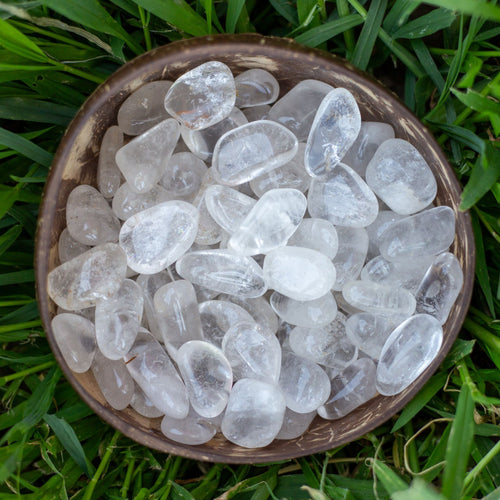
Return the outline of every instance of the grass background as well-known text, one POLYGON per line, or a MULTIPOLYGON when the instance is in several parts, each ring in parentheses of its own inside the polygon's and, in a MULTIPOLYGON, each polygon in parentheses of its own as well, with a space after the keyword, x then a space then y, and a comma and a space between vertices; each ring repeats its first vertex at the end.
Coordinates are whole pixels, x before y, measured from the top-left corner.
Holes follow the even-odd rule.
POLYGON ((498 138, 500 130, 500 9, 494 0, 245 0, 28 0, 24 1, 0 0, 0 499, 189 499, 230 498, 260 500, 271 498, 436 500, 468 498, 500 499, 500 392, 500 324, 496 318, 500 310, 500 152, 498 138), (403 412, 359 440, 328 452, 297 460, 259 466, 235 466, 202 463, 154 452, 129 440, 98 419, 78 397, 55 364, 40 323, 34 293, 33 248, 38 206, 50 162, 67 124, 95 87, 127 60, 151 48, 177 39, 220 32, 251 32, 295 38, 299 42, 335 53, 384 82, 429 126, 445 150, 464 188, 461 208, 471 210, 477 247, 477 265, 473 303, 459 338, 439 370, 403 412))

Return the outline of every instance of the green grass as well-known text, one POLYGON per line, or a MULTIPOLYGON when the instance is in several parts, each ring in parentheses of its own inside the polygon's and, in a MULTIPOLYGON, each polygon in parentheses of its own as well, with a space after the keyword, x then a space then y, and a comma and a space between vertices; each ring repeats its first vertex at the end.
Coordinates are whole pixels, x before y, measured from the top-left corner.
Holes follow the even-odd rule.
POLYGON ((205 499, 213 498, 264 499, 445 499, 500 498, 500 395, 500 165, 500 73, 500 8, 494 0, 295 0, 197 0, 77 0, 1 0, 0 5, 0 417, 0 500, 15 499, 205 499), (151 451, 130 441, 98 419, 80 400, 57 368, 41 327, 34 294, 33 249, 38 205, 50 162, 68 122, 91 91, 122 64, 145 50, 182 38, 226 31, 295 37, 299 42, 333 52, 374 75, 392 88, 431 129, 446 152, 464 189, 461 208, 471 210, 477 247, 477 268, 472 305, 459 338, 437 373, 401 413, 368 435, 338 449, 298 460, 260 466, 235 466, 201 463, 151 451))

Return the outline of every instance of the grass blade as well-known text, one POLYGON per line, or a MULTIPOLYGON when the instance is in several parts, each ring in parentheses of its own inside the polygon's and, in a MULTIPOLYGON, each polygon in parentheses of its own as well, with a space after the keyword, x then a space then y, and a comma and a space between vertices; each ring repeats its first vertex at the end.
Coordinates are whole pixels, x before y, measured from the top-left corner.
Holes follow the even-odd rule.
POLYGON ((245 3, 245 0, 228 0, 228 4, 226 18, 226 33, 234 33, 239 18, 243 7, 245 3))
POLYGON ((436 9, 407 23, 401 27, 392 34, 393 38, 419 39, 451 26, 456 17, 456 15, 451 11, 447 9, 436 9))
POLYGON ((6 21, 0 18, 0 45, 4 46, 6 49, 19 55, 27 59, 40 62, 45 62, 49 59, 40 48, 24 34, 6 21))
POLYGON ((77 108, 62 105, 30 98, 16 97, 0 98, 0 119, 18 120, 53 124, 67 126, 76 113, 77 108))
POLYGON ((391 499, 394 500, 445 500, 445 498, 437 492, 429 485, 420 479, 416 479, 406 491, 395 492, 391 499))
POLYGON ((384 20, 383 25, 383 29, 392 35, 392 33, 405 24, 407 20, 411 14, 418 6, 420 2, 415 0, 396 0, 396 1, 388 13, 384 20))
POLYGON ((21 136, 0 127, 0 144, 16 151, 22 155, 48 168, 52 161, 53 156, 43 149, 21 136))
POLYGON ((489 20, 500 21, 500 8, 494 5, 494 2, 481 1, 459 0, 425 0, 425 3, 432 5, 457 11, 463 14, 478 16, 489 20))
POLYGON ((22 225, 17 224, 0 236, 0 257, 17 239, 22 231, 22 225))
POLYGON ((373 469, 378 479, 386 490, 391 496, 395 493, 399 491, 403 491, 409 488, 408 487, 407 483, 401 478, 388 466, 383 462, 377 459, 373 459, 373 469))

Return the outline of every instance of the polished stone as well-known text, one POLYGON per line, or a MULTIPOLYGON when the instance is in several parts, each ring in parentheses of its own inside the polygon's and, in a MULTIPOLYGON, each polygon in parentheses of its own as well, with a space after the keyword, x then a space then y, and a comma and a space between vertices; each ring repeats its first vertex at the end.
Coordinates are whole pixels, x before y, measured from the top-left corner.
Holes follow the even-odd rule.
POLYGON ((165 415, 161 423, 161 431, 166 437, 176 442, 188 445, 198 445, 203 444, 211 440, 215 435, 217 431, 217 426, 208 419, 199 415, 191 408, 189 413, 185 418, 179 419, 173 418, 165 415))
POLYGON ((58 242, 58 254, 60 262, 63 263, 68 261, 76 257, 89 250, 91 247, 87 245, 81 243, 75 240, 70 234, 66 227, 61 233, 58 242))
POLYGON ((259 68, 255 68, 244 71, 235 77, 236 93, 236 105, 240 108, 252 107, 257 106, 274 103, 278 97, 280 89, 279 84, 275 77, 267 71, 259 68))
POLYGON ((315 218, 304 218, 292 236, 288 241, 289 245, 293 246, 309 248, 316 250, 327 256, 328 258, 333 259, 337 253, 339 244, 337 231, 331 222, 323 219, 315 218))
POLYGON ((136 193, 127 182, 120 186, 115 195, 112 202, 112 209, 116 216, 123 221, 138 213, 161 203, 172 200, 172 196, 163 188, 156 184, 152 189, 145 193, 136 193))
POLYGON ((112 198, 121 184, 122 175, 116 163, 115 157, 116 153, 124 144, 123 134, 117 126, 111 126, 104 134, 99 153, 97 173, 97 185, 100 192, 106 199, 112 198))
POLYGON ((140 387, 136 385, 134 393, 130 403, 130 406, 139 414, 148 418, 157 418, 163 416, 163 412, 156 408, 151 401, 145 394, 140 387))
POLYGON ((287 408, 284 417, 282 426, 276 438, 276 439, 283 440, 293 439, 297 438, 306 432, 317 413, 315 410, 309 413, 297 413, 287 408))

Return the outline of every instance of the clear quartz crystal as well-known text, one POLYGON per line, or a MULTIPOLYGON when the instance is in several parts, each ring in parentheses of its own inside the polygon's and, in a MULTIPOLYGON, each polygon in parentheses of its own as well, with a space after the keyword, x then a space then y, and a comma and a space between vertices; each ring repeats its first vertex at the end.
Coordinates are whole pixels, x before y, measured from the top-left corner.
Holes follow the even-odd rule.
POLYGON ((346 165, 340 163, 323 176, 313 178, 308 192, 308 209, 311 216, 328 220, 335 225, 353 227, 365 227, 373 223, 377 216, 379 208, 376 196, 359 175, 352 169, 346 165))
POLYGON ((434 317, 426 314, 416 314, 405 321, 392 332, 383 347, 377 368, 376 377, 377 391, 383 395, 390 396, 397 394, 402 391, 415 381, 432 362, 439 352, 442 343, 443 335, 442 327, 434 317))
POLYGON ((227 408, 221 426, 222 433, 229 441, 245 448, 261 448, 271 443, 280 430, 282 425, 286 406, 284 398, 280 390, 277 386, 259 380, 247 379, 242 379, 235 384, 231 392, 227 408))
POLYGON ((307 413, 297 413, 287 408, 285 412, 283 423, 279 433, 276 437, 276 439, 283 440, 295 439, 304 434, 317 414, 318 412, 314 411, 307 413))
POLYGON ((174 200, 159 204, 136 214, 129 218, 123 225, 120 232, 120 245, 124 250, 127 256, 128 266, 137 272, 144 274, 154 274, 164 269, 175 261, 187 251, 195 239, 198 227, 198 210, 192 205, 186 202, 178 200, 174 200))
POLYGON ((97 173, 97 185, 100 192, 106 199, 112 198, 115 194, 121 183, 122 175, 116 163, 115 157, 117 150, 123 146, 123 134, 118 126, 111 126, 104 134, 99 153, 97 173))
POLYGON ((55 268, 49 273, 47 289, 49 295, 56 304, 64 309, 72 311, 94 306, 98 299, 108 298, 115 294, 125 277, 127 266, 126 256, 123 250, 117 245, 113 243, 106 244, 97 246, 55 268))
POLYGON ((142 134, 165 119, 170 118, 163 104, 165 97, 173 82, 169 81, 154 81, 145 84, 131 94, 123 103, 119 108, 117 118, 118 126, 123 133, 134 136, 142 134))
POLYGON ((316 218, 304 218, 292 236, 288 241, 288 245, 314 249, 322 253, 331 259, 333 259, 337 253, 339 244, 337 232, 334 226, 327 220, 316 218))
POLYGON ((433 174, 426 162, 416 148, 408 142, 401 139, 387 139, 378 149, 366 169, 366 179, 368 184, 373 190, 394 212, 404 215, 412 214, 421 210, 428 206, 436 196, 437 190, 437 184, 433 174))
POLYGON ((69 368, 76 373, 84 373, 90 368, 96 352, 96 344, 94 324, 87 319, 79 315, 70 313, 63 313, 55 316, 52 321, 51 325, 55 340, 60 351, 69 368))
POLYGON ((271 107, 270 105, 260 105, 255 107, 245 108, 242 110, 249 123, 250 122, 260 120, 266 120, 271 107))
POLYGON ((176 361, 186 386, 189 398, 193 409, 201 416, 207 418, 214 418, 223 412, 227 404, 233 381, 232 370, 231 366, 221 350, 208 342, 193 340, 185 343, 180 347, 177 353, 176 361))
POLYGON ((323 99, 329 92, 333 90, 332 86, 317 80, 308 79, 300 82, 272 106, 267 118, 280 123, 289 129, 297 138, 301 143, 306 141, 318 107, 323 99))
POLYGON ((176 270, 183 278, 202 286, 223 293, 249 298, 262 296, 267 289, 262 269, 252 258, 237 255, 227 250, 207 250, 190 252, 179 259, 176 264, 176 270))
POLYGON ((307 206, 307 202, 305 197, 299 190, 282 188, 268 191, 256 203, 231 237, 228 243, 229 248, 242 255, 248 255, 265 254, 272 250, 285 244, 301 222, 307 206))
POLYGON ((229 68, 223 63, 216 61, 212 61, 200 65, 185 73, 176 80, 166 95, 164 103, 166 110, 186 127, 191 129, 198 130, 209 127, 221 121, 230 114, 234 106, 236 98, 236 90, 233 76, 229 68))
POLYGON ((263 269, 264 278, 269 288, 273 289, 286 296, 296 300, 303 301, 318 299, 327 293, 332 287, 336 279, 336 273, 335 268, 330 259, 316 250, 292 246, 275 248, 265 256, 263 269))
POLYGON ((372 258, 377 256, 380 254, 379 249, 379 244, 381 236, 386 229, 393 223, 405 217, 390 210, 380 210, 374 222, 365 228, 368 234, 369 239, 368 258, 372 258))
POLYGON ((117 241, 120 228, 120 224, 118 219, 114 214, 102 194, 93 187, 88 185, 81 185, 73 189, 69 195, 66 207, 66 214, 67 228, 73 239, 85 245, 94 246, 117 241))
POLYGON ((361 125, 361 115, 354 96, 347 90, 343 88, 336 88, 327 94, 322 101, 316 113, 309 135, 305 152, 305 168, 311 176, 318 176, 330 172, 342 159, 354 142, 359 133, 361 125))
POLYGON ((253 107, 273 103, 279 97, 279 84, 275 77, 266 70, 257 68, 247 70, 240 74, 235 78, 236 92, 236 105, 240 108, 253 107))
POLYGON ((260 120, 243 125, 224 134, 217 142, 215 146, 212 161, 214 176, 219 183, 234 186, 251 180, 263 174, 281 166, 293 159, 298 149, 298 142, 295 136, 285 127, 277 123, 266 120, 260 120))
POLYGON ((116 154, 116 162, 123 175, 131 187, 139 193, 145 193, 154 187, 160 180, 164 173, 168 161, 172 154, 180 134, 179 124, 175 120, 170 118, 161 122, 134 139, 118 150, 116 154))
POLYGON ((136 385, 134 393, 131 400, 130 405, 136 412, 145 417, 150 418, 157 418, 163 416, 163 412, 156 408, 149 398, 146 395, 139 386, 136 385))
POLYGON ((126 278, 123 282, 117 292, 111 297, 107 299, 102 299, 97 302, 95 316, 96 337, 99 348, 106 357, 113 360, 121 359, 129 350, 134 342, 138 332, 141 323, 143 311, 143 299, 142 290, 136 282, 126 278))
POLYGON ((145 193, 136 193, 126 181, 117 191, 112 202, 112 207, 113 211, 118 218, 124 221, 133 215, 163 202, 169 201, 173 198, 165 189, 158 185, 154 185, 152 189, 145 193))
POLYGON ((91 247, 87 245, 81 243, 75 240, 70 234, 66 227, 61 233, 59 238, 58 245, 58 253, 60 262, 63 263, 68 261, 75 257, 76 257, 89 250, 91 247))
POLYGON ((248 323, 238 323, 229 328, 223 338, 222 345, 222 349, 233 370, 233 376, 235 380, 246 378, 251 378, 276 383, 279 378, 281 362, 281 348, 279 342, 274 334, 265 330, 253 321, 248 323))
POLYGON ((188 445, 198 445, 203 444, 211 440, 215 435, 217 431, 217 425, 210 419, 203 417, 198 414, 191 408, 188 415, 184 418, 180 419, 164 416, 161 423, 161 430, 164 435, 173 441, 188 445))

